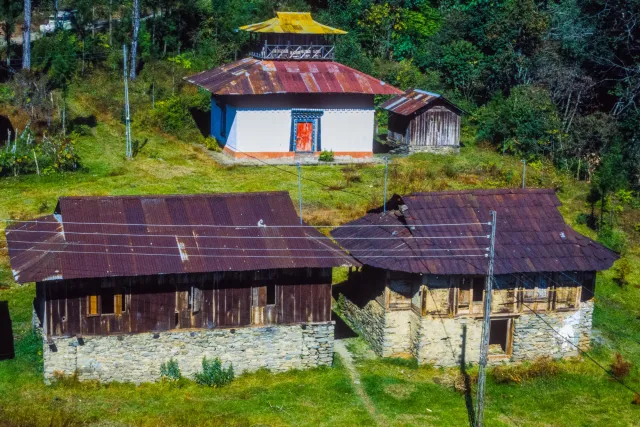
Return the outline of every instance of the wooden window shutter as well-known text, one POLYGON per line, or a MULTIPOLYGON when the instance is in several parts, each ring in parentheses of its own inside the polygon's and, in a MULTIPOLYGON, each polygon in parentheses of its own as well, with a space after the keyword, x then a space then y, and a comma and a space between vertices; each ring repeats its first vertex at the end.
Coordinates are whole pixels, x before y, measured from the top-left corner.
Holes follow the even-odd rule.
POLYGON ((97 310, 98 304, 98 299, 97 295, 90 295, 88 298, 89 302, 88 303, 88 314, 91 315, 97 315, 98 313, 98 308, 97 310))
POLYGON ((114 308, 114 313, 117 314, 122 314, 123 310, 123 295, 121 294, 117 294, 115 295, 114 308))
POLYGON ((202 290, 197 287, 193 286, 195 287, 192 287, 192 311, 193 313, 197 313, 202 310, 203 297, 202 290))

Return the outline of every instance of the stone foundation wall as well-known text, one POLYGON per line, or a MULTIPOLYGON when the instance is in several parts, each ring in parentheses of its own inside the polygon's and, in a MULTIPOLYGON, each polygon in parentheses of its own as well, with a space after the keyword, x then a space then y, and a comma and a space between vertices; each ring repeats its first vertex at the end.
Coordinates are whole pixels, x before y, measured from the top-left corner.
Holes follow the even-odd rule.
POLYGON ((593 308, 593 302, 589 301, 581 303, 579 310, 563 312, 538 313, 540 317, 535 314, 523 314, 515 320, 512 360, 517 361, 534 359, 543 356, 549 356, 556 358, 579 355, 574 345, 579 345, 584 351, 590 346, 593 308), (552 331, 550 325, 556 332, 552 331))
POLYGON ((408 153, 410 154, 426 152, 426 153, 447 154, 459 154, 460 150, 460 146, 428 146, 408 145, 408 153))
MULTIPOLYGON (((431 364, 438 367, 458 366, 463 358, 466 363, 478 363, 482 329, 482 319, 466 317, 442 318, 430 316, 421 317, 412 310, 396 311, 385 311, 381 305, 375 301, 371 301, 363 308, 359 308, 344 298, 343 311, 346 318, 370 344, 375 352, 382 357, 388 357, 409 354, 414 356, 420 364, 431 364)), ((583 302, 578 310, 559 312, 538 313, 540 317, 532 313, 523 313, 513 318, 513 340, 511 361, 533 360, 542 356, 557 358, 577 355, 578 351, 567 340, 585 350, 589 348, 591 337, 593 302, 583 302), (550 324, 556 332, 549 329, 550 324)), ((490 364, 504 363, 504 358, 490 359, 490 364)))
POLYGON ((332 365, 335 321, 300 325, 279 325, 230 329, 194 330, 179 330, 157 333, 85 337, 81 339, 64 337, 52 338, 54 350, 45 341, 43 347, 45 382, 49 382, 57 374, 71 375, 77 372, 80 380, 116 381, 138 383, 160 380, 160 365, 172 358, 177 361, 183 376, 191 378, 196 372, 200 372, 203 357, 210 359, 219 358, 225 367, 232 364, 236 374, 265 368, 274 372, 332 365))
POLYGON ((385 309, 375 300, 368 302, 366 306, 361 308, 354 304, 346 298, 340 298, 340 309, 343 315, 346 319, 369 344, 376 354, 383 355, 385 339, 385 309))
POLYGON ((431 364, 438 367, 442 366, 446 367, 459 365, 464 356, 465 363, 479 363, 479 353, 482 331, 482 319, 460 317, 456 318, 440 318, 428 316, 420 319, 420 331, 414 347, 414 354, 420 364, 431 364))

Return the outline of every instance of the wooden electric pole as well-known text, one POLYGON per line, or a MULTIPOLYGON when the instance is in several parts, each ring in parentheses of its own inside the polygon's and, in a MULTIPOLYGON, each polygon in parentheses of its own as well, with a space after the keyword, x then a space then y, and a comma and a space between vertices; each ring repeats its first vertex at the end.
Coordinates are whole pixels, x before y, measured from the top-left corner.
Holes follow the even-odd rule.
POLYGON ((22 68, 28 70, 30 69, 31 59, 31 14, 32 16, 31 7, 31 0, 24 0, 24 9, 23 38, 23 53, 22 68))
POLYGON ((484 424, 484 404, 486 377, 486 368, 488 360, 488 350, 490 338, 490 321, 494 263, 495 244, 496 222, 496 211, 491 211, 491 228, 489 252, 489 262, 485 285, 484 312, 483 319, 478 378, 476 418, 475 423, 475 427, 482 427, 484 424))
POLYGON ((302 198, 302 194, 301 173, 301 166, 300 162, 297 163, 298 181, 298 188, 299 206, 299 210, 300 222, 301 226, 303 223, 302 198))

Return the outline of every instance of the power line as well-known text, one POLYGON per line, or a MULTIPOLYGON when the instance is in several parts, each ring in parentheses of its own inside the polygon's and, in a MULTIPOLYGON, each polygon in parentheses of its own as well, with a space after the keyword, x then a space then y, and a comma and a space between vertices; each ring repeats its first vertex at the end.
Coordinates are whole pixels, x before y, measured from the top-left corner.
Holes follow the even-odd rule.
POLYGON ((6 219, 0 219, 0 221, 16 223, 52 224, 61 225, 71 224, 88 225, 128 226, 165 227, 184 227, 199 228, 203 227, 222 228, 232 228, 236 229, 243 228, 327 228, 331 227, 350 228, 373 227, 395 227, 402 228, 425 227, 465 226, 476 225, 490 225, 490 223, 475 222, 471 223, 414 224, 410 225, 400 224, 396 225, 386 224, 377 225, 373 224, 318 225, 228 225, 204 224, 164 224, 134 223, 120 222, 116 223, 104 222, 78 222, 61 220, 61 222, 55 221, 24 220, 6 219))
MULTIPOLYGON (((55 231, 43 230, 45 231, 12 229, 5 234, 20 233, 49 233, 67 235, 81 235, 104 236, 122 236, 133 237, 174 238, 178 237, 187 238, 198 238, 241 239, 293 239, 334 240, 333 238, 324 236, 242 236, 235 235, 225 236, 193 235, 155 234, 110 233, 92 232, 55 231)), ((490 238, 490 236, 484 235, 452 236, 395 236, 391 235, 388 237, 346 237, 345 240, 386 240, 409 239, 455 239, 490 238)))
MULTIPOLYGON (((109 244, 97 243, 75 242, 38 242, 30 241, 12 240, 11 243, 38 245, 40 244, 47 245, 59 245, 66 246, 70 245, 77 246, 91 246, 108 247, 131 248, 168 249, 174 249, 178 246, 131 245, 123 244, 109 244)), ((282 251, 286 250, 305 251, 317 251, 317 249, 301 248, 245 248, 193 246, 180 246, 181 249, 219 250, 265 251, 282 251)), ((458 248, 444 249, 427 248, 416 250, 421 251, 482 251, 486 252, 487 248, 458 248)), ((389 249, 384 252, 409 252, 413 253, 413 249, 408 248, 404 249, 389 249)), ((356 252, 371 252, 376 250, 368 249, 355 249, 356 252)), ((31 249, 24 249, 25 252, 31 249)))
MULTIPOLYGON (((193 254, 184 254, 178 253, 172 254, 160 253, 152 254, 148 253, 130 252, 118 253, 112 252, 82 251, 84 252, 74 251, 67 251, 36 249, 29 249, 28 252, 57 253, 77 254, 79 255, 90 254, 113 255, 140 256, 163 256, 187 258, 193 257, 216 258, 274 258, 291 260, 290 257, 263 255, 215 255, 193 254)), ((471 257, 486 257, 486 255, 476 255, 472 254, 466 255, 454 255, 414 256, 403 256, 403 258, 448 258, 471 257)), ((349 257, 346 253, 339 256, 296 256, 295 259, 344 259, 349 257)), ((395 257, 383 255, 361 255, 362 258, 395 258, 395 257)), ((328 252, 337 252, 339 249, 324 249, 328 252)), ((20 254, 10 258, 12 260, 21 255, 20 254)), ((295 251, 297 249, 293 248, 291 250, 295 251)), ((322 249, 318 249, 320 252, 322 249)))

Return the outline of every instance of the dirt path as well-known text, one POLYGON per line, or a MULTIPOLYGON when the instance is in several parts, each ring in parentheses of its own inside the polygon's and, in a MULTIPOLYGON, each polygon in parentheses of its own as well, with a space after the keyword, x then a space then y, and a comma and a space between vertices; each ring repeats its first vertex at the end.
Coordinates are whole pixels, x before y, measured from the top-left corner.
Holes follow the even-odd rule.
POLYGON ((369 414, 378 426, 386 426, 388 424, 382 415, 378 414, 373 403, 361 384, 359 373, 354 365, 352 356, 342 340, 336 340, 334 343, 334 351, 340 355, 342 361, 350 375, 354 389, 362 401, 369 414))

